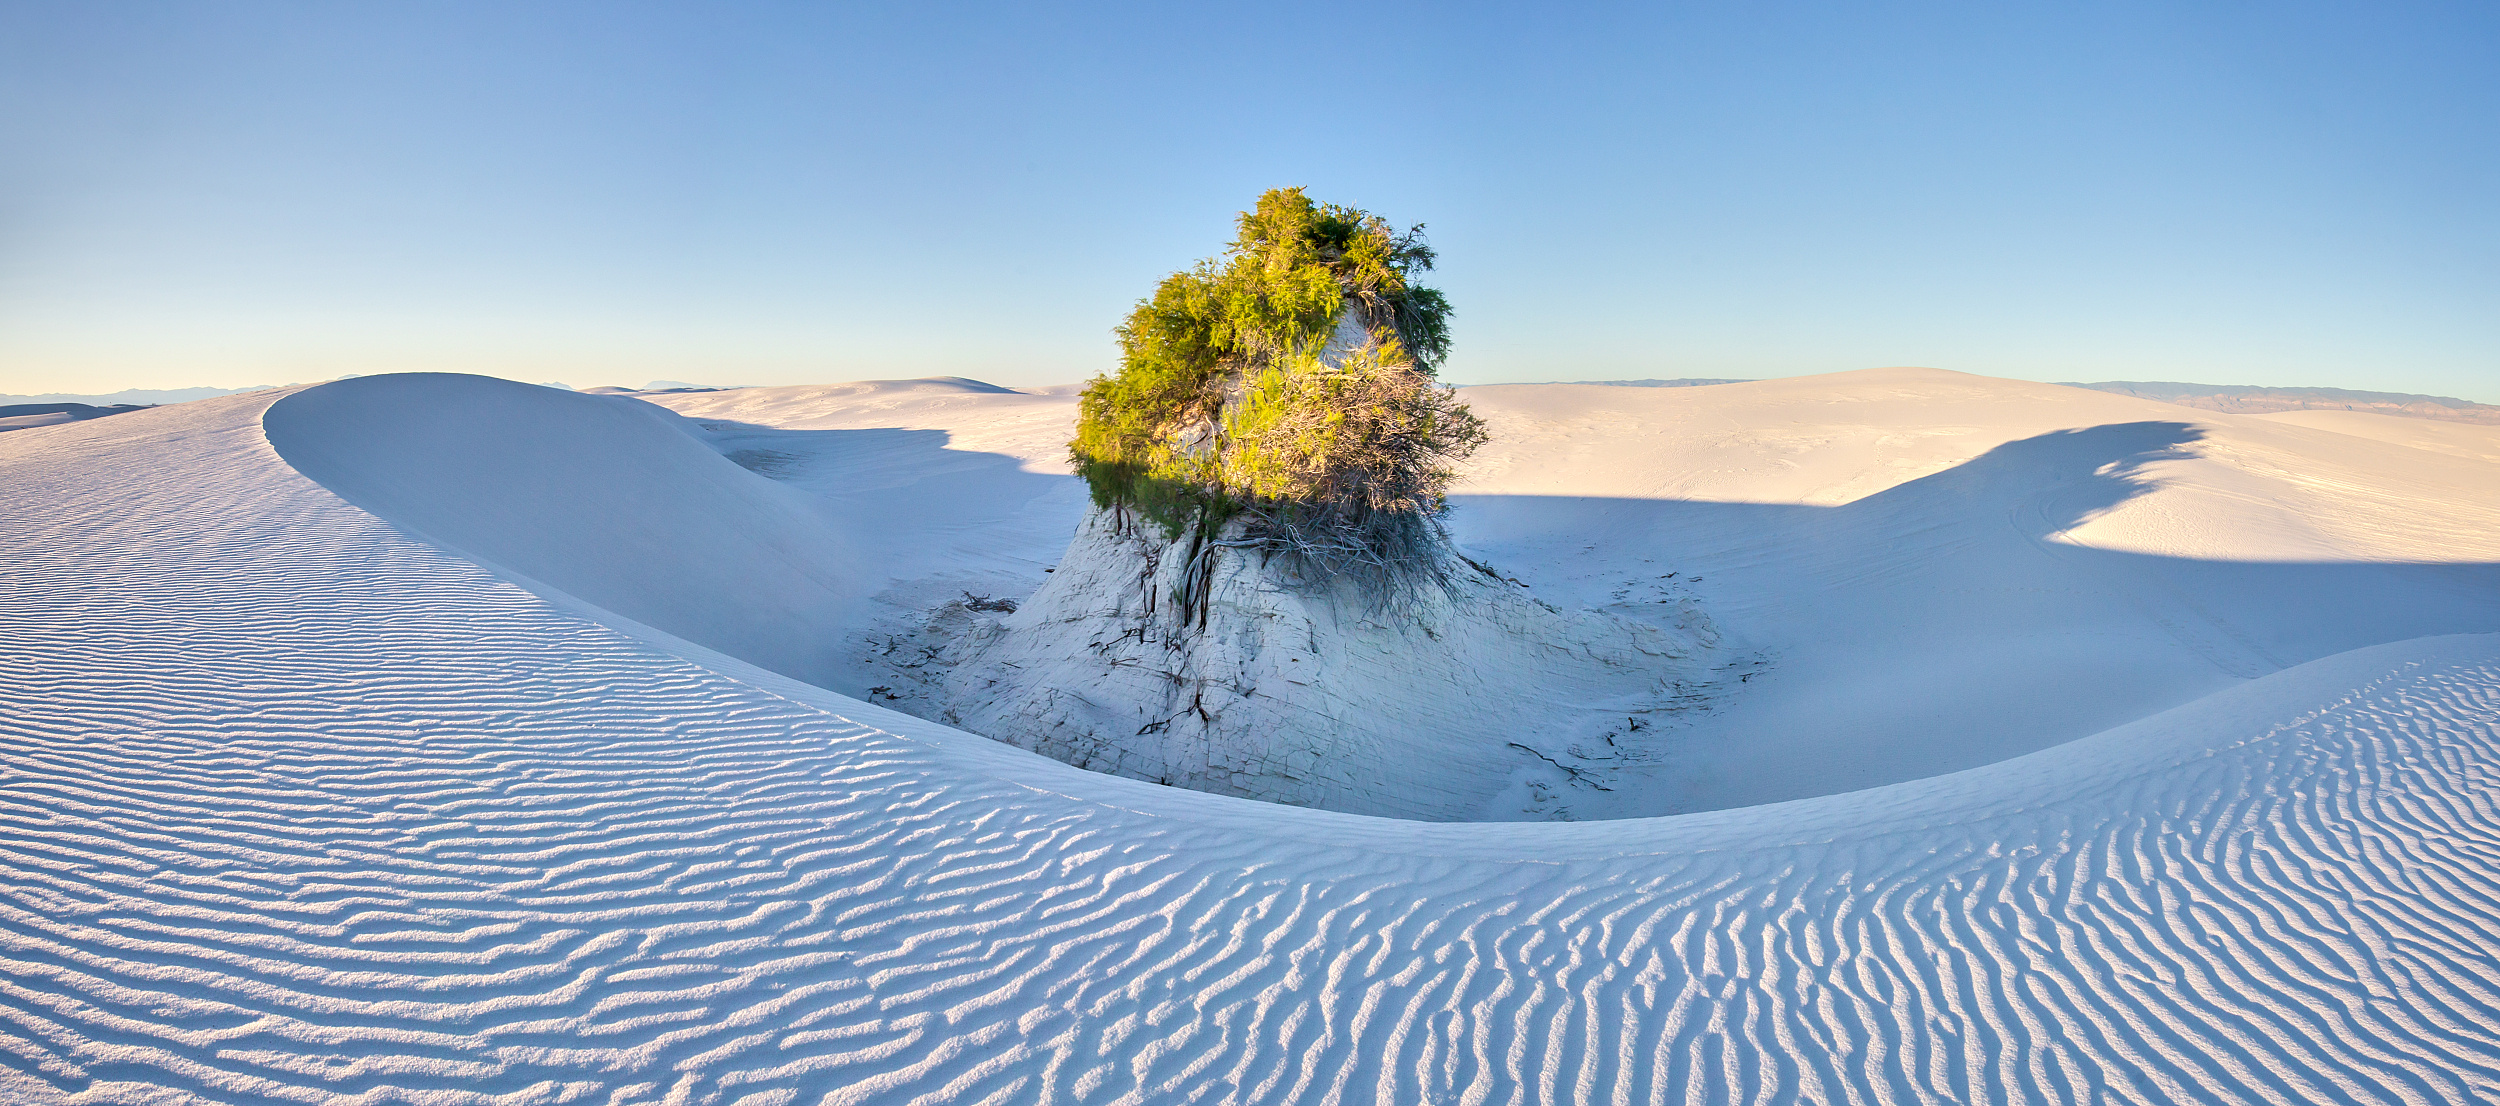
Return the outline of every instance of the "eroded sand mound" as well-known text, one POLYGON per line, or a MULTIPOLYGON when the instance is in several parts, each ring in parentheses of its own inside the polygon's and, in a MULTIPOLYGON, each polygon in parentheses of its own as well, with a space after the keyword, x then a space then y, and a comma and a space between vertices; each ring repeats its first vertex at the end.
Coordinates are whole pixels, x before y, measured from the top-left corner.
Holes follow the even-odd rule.
POLYGON ((1080 767, 1208 792, 1354 813, 1437 820, 1569 819, 1578 795, 1641 783, 1627 774, 1662 762, 1665 736, 1708 705, 1722 663, 1707 615, 1689 603, 1652 612, 1647 620, 1542 604, 1512 582, 1461 564, 1446 588, 1426 584, 1384 599, 1340 582, 1304 580, 1250 550, 1199 549, 1099 511, 1089 514, 1049 582, 1010 614, 982 619, 964 603, 945 608, 924 637, 941 645, 938 662, 907 671, 921 690, 904 706, 1080 767), (1174 598, 1201 589, 1205 602, 1190 608, 1174 598))

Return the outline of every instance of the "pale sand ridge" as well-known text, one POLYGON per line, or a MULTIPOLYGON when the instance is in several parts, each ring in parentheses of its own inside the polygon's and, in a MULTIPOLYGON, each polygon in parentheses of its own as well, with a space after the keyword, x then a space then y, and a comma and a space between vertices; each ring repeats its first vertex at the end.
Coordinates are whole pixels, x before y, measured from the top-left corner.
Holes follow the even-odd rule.
MULTIPOLYGON (((0 743, 0 1062, 32 1101, 793 1102, 1169 1101, 2462 1102, 2500 1097, 2500 889, 2490 777, 2500 756, 2500 635, 2405 637, 2239 678, 2188 704, 2020 758, 1874 790, 1681 817, 1560 825, 1423 825, 1246 803, 1094 775, 811 687, 686 640, 665 604, 636 619, 505 563, 549 543, 384 520, 294 470, 265 442, 262 394, 0 435, 0 582, 0 743)), ((1987 500, 2077 438, 1921 489, 1915 480, 2059 429, 2169 421, 2139 410, 1916 447, 1897 482, 1823 505, 1803 478, 1784 510, 1865 512, 1877 534, 1906 518, 1952 539, 1855 575, 1898 590, 1963 540, 1939 503, 1987 500)), ((2286 495, 2429 503, 2450 470, 2429 465, 2356 485, 2373 443, 2348 435, 2281 439, 2335 455, 2272 475, 2265 440, 2215 422, 2196 443, 2121 435, 2120 475, 2205 463, 2170 451, 2217 441, 2286 495)), ((723 477, 665 511, 781 512, 789 501, 659 442, 686 429, 553 392, 531 428, 559 440, 585 422, 638 447, 604 477, 637 488, 723 477)), ((2470 543, 2440 555, 2428 525, 2381 535, 2327 531, 2243 486, 2187 502, 2275 505, 2283 534, 2402 558, 2274 563, 2397 571, 2378 599, 2450 595, 2414 577, 2488 569, 2470 543)), ((2258 541, 2237 528, 2157 527, 2173 484, 2045 534, 2013 512, 1995 521, 2028 557, 2100 552, 2094 530, 2184 550, 2258 541)), ((1533 499, 1506 522, 1475 501, 1458 518, 1542 587, 1605 597, 1598 567, 1529 557, 1533 499)), ((2346 628, 2217 612, 2269 655, 2428 624, 2417 610, 2346 628)), ((969 457, 956 475, 1011 530, 1065 485, 969 457)), ((834 580, 893 581, 911 570, 849 530, 834 580)), ((480 384, 367 407, 372 424, 477 406, 480 384)), ((1694 531, 1693 557, 1733 535, 1689 518, 1624 531, 1650 541, 1694 531)), ((1714 595, 1715 568, 1698 593, 1737 612, 1769 607, 1753 583, 1714 595)), ((981 570, 968 532, 939 542, 947 572, 981 570)), ((913 498, 895 485, 855 492, 852 509, 913 498)), ((588 527, 602 516, 548 500, 551 522, 588 527)), ((887 435, 862 460, 920 447, 887 435)))
MULTIPOLYGON (((1655 815, 1803 797, 1955 771, 2086 735, 2293 664, 2381 641, 2500 627, 2500 473, 2489 464, 2285 423, 2060 386, 1908 367, 1688 389, 1516 384, 1464 390, 1495 430, 1449 518, 1461 546, 1556 604, 1654 620, 1696 603, 1729 639, 1717 680, 1743 685, 1671 720, 1660 766, 1625 769, 1648 782, 1576 794, 1567 805, 1578 818, 1655 815)), ((909 634, 935 605, 965 594, 1030 595, 1083 511, 1080 492, 1052 490, 1036 473, 1062 472, 1072 396, 981 396, 942 381, 747 390, 657 399, 691 415, 737 412, 736 450, 761 443, 799 454, 773 474, 903 538, 879 578, 872 631, 844 690, 906 686, 911 675, 862 654, 909 634), (910 435, 945 439, 944 451, 913 446, 910 435), (947 472, 943 485, 892 475, 947 472)))

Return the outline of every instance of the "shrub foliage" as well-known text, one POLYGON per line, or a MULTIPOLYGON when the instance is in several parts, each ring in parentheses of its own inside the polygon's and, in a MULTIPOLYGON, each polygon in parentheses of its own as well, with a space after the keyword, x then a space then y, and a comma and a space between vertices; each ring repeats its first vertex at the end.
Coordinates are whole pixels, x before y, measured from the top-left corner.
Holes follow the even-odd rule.
POLYGON ((1093 380, 1084 393, 1071 454, 1099 506, 1202 545, 1251 547, 1287 555, 1330 576, 1352 572, 1384 582, 1420 572, 1438 579, 1442 567, 1438 523, 1455 465, 1485 439, 1482 424, 1433 374, 1449 350, 1448 305, 1440 291, 1413 283, 1435 260, 1418 226, 1399 233, 1375 214, 1314 202, 1296 188, 1271 190, 1239 218, 1239 234, 1224 255, 1167 277, 1116 331, 1123 356, 1119 373, 1093 380))

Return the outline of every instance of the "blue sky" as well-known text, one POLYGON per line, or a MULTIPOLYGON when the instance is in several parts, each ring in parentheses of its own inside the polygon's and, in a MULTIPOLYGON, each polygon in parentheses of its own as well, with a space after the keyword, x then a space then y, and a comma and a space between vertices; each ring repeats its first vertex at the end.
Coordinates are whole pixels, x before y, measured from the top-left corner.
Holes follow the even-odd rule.
POLYGON ((1396 5, 264 4, 0 5, 0 393, 256 384, 421 368, 575 383, 789 383, 952 373, 1023 385, 1078 381, 1114 366, 1110 328, 1160 276, 1221 248, 1233 213, 1279 184, 1430 227, 1455 316, 1454 381, 1789 375, 1908 363, 2031 379, 2165 379, 2423 391, 2500 403, 2500 7, 2393 3, 1396 5))

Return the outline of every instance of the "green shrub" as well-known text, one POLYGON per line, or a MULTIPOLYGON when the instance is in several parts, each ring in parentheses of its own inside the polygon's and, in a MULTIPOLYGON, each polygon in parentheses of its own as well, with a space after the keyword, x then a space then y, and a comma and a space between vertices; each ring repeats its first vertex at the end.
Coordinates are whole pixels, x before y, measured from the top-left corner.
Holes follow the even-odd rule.
POLYGON ((1160 526, 1168 538, 1214 539, 1233 518, 1248 516, 1242 535, 1224 542, 1290 554, 1329 573, 1439 571, 1437 518, 1455 465, 1484 439, 1482 424, 1432 374, 1449 351, 1448 303, 1439 291, 1412 283, 1435 259, 1418 226, 1400 234, 1379 217, 1351 208, 1314 203, 1299 188, 1271 190, 1239 219, 1239 235, 1224 255, 1167 277, 1116 331, 1123 356, 1119 373, 1091 381, 1082 398, 1072 456, 1097 505, 1160 526), (1361 333, 1362 342, 1331 345, 1343 319, 1361 333))

